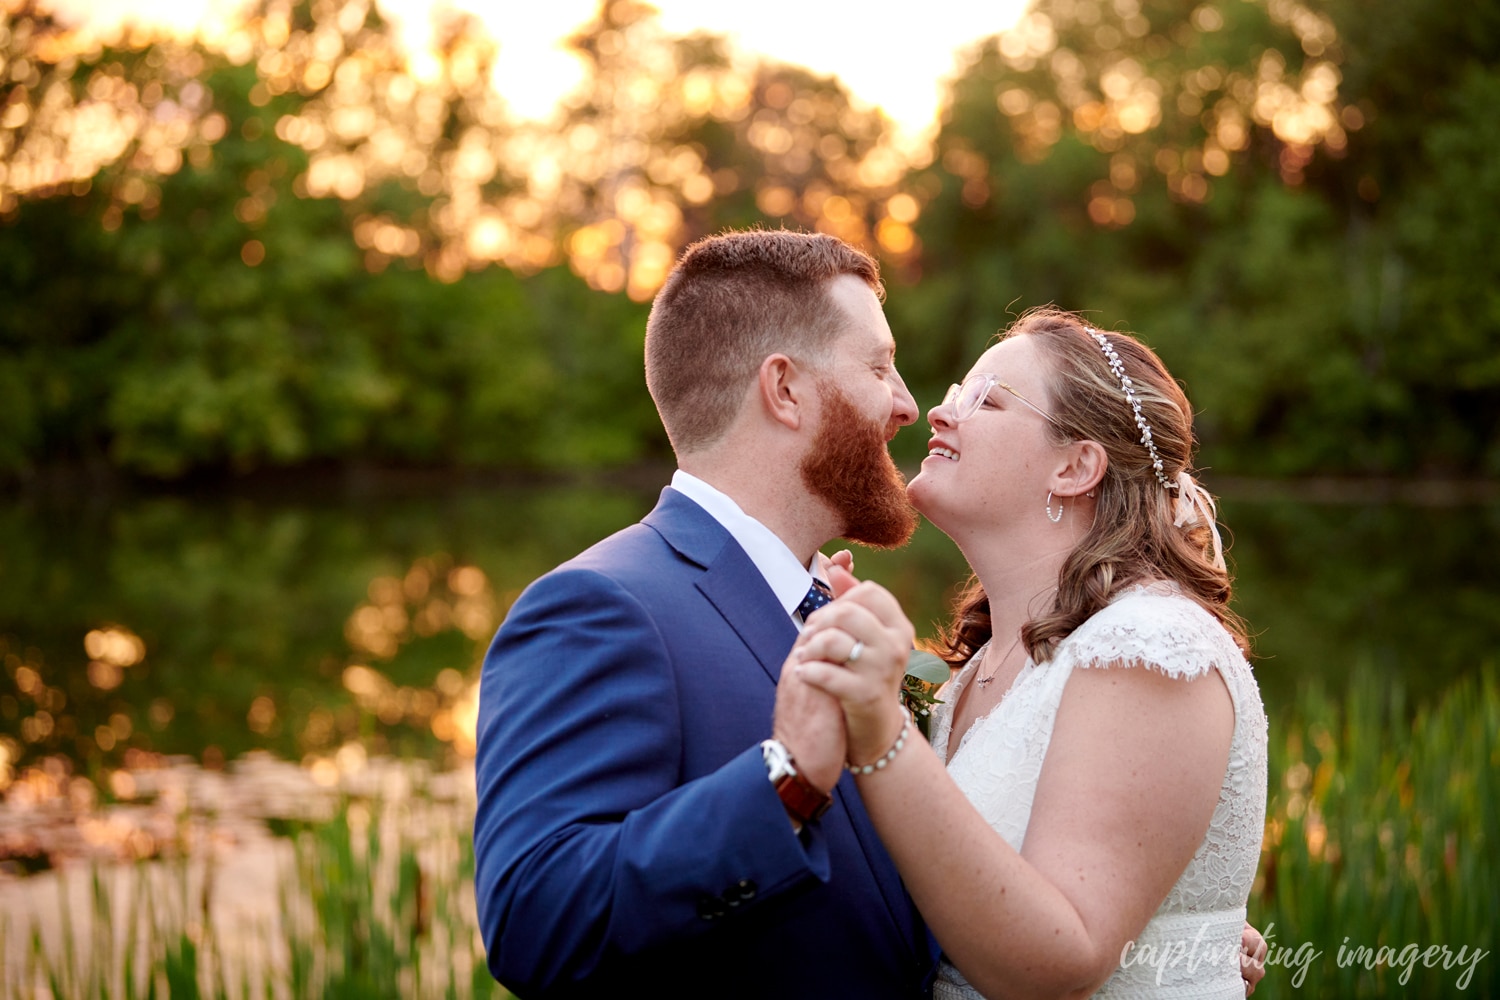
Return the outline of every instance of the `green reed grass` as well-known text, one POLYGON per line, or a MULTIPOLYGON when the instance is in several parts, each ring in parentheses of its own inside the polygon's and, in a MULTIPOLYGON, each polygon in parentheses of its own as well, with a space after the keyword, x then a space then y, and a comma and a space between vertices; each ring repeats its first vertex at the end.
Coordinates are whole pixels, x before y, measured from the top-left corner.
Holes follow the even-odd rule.
POLYGON ((0 914, 0 956, 9 955, 14 934, 26 934, 25 959, 19 963, 0 961, 0 1000, 50 996, 59 1000, 261 1000, 320 998, 347 1000, 400 997, 486 1000, 511 996, 489 976, 475 916, 472 853, 466 831, 467 817, 454 817, 452 807, 420 802, 383 806, 378 802, 347 800, 328 821, 274 823, 291 841, 290 860, 277 872, 277 916, 267 925, 218 928, 210 921, 210 892, 235 892, 235 886, 214 886, 214 870, 188 860, 146 862, 129 869, 96 869, 88 874, 90 904, 80 910, 75 875, 57 874, 59 932, 47 939, 20 914, 0 914), (443 822, 428 822, 436 812, 446 813, 443 822))
MULTIPOLYGON (((1311 684, 1286 711, 1272 711, 1269 818, 1260 874, 1249 917, 1272 941, 1271 960, 1256 1000, 1299 997, 1500 996, 1500 962, 1494 954, 1473 962, 1474 949, 1495 950, 1500 893, 1500 682, 1488 666, 1427 705, 1411 711, 1400 686, 1358 671, 1341 699, 1311 684), (1389 949, 1376 969, 1342 959, 1360 949, 1389 949), (1437 951, 1426 968, 1420 951, 1449 948, 1449 969, 1437 951)), ((328 821, 272 823, 291 840, 290 860, 279 872, 277 917, 264 927, 216 928, 208 917, 214 872, 195 877, 185 860, 138 865, 126 878, 59 876, 61 944, 48 947, 18 914, 0 914, 0 956, 12 955, 10 936, 25 934, 24 962, 0 964, 0 1000, 45 995, 72 1000, 175 998, 485 998, 509 996, 488 976, 474 910, 472 851, 466 809, 414 799, 386 805, 370 800, 345 800, 328 821), (74 881, 88 879, 84 906, 74 881)))
POLYGON ((1342 700, 1334 700, 1318 685, 1309 685, 1289 712, 1272 714, 1267 835, 1249 917, 1272 941, 1271 961, 1256 1000, 1296 997, 1488 997, 1500 995, 1500 956, 1491 954, 1474 961, 1475 950, 1496 951, 1500 897, 1500 687, 1493 664, 1455 685, 1433 703, 1410 711, 1402 688, 1368 670, 1356 671, 1342 700))

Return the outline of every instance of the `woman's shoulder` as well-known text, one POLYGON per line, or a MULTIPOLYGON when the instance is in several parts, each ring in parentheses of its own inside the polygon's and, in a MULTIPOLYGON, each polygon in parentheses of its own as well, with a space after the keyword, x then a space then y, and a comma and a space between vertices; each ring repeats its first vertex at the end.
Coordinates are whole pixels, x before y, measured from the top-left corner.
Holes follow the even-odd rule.
POLYGON ((1145 665, 1175 678, 1201 676, 1216 667, 1223 671, 1234 669, 1245 663, 1243 653, 1228 630, 1212 613, 1182 593, 1175 583, 1161 581, 1128 587, 1068 636, 1059 647, 1059 654, 1065 651, 1082 667, 1145 665))

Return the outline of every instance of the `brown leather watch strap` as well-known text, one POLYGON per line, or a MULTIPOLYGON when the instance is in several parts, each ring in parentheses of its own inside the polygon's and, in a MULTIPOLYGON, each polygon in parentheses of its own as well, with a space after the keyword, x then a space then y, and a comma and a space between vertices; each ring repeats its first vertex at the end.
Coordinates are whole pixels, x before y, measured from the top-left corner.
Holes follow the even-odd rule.
POLYGON ((775 783, 775 789, 789 815, 800 823, 805 824, 815 821, 823 816, 831 806, 832 802, 831 796, 820 790, 799 773, 781 775, 775 783))

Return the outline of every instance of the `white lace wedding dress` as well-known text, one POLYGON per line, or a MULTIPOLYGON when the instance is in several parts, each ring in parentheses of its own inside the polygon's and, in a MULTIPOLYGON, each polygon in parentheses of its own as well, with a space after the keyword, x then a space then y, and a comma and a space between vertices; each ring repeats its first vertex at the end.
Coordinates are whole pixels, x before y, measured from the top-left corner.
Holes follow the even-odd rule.
MULTIPOLYGON (((1217 668, 1232 698, 1236 721, 1225 776, 1206 837, 1189 864, 1114 973, 1095 996, 1114 998, 1241 998, 1245 995, 1238 964, 1241 930, 1262 844, 1267 788, 1267 722, 1252 671, 1227 631, 1207 612, 1167 583, 1127 590, 1061 642, 1051 662, 1039 666, 1028 660, 1002 701, 989 714, 973 723, 955 753, 948 753, 953 707, 982 657, 978 655, 945 687, 932 721, 933 746, 968 799, 1004 839, 1019 852, 1023 845, 1037 784, 1065 686, 1073 670, 1094 667, 1156 669, 1172 677, 1197 677, 1217 668)), ((940 965, 933 1000, 982 997, 946 959, 940 965)))

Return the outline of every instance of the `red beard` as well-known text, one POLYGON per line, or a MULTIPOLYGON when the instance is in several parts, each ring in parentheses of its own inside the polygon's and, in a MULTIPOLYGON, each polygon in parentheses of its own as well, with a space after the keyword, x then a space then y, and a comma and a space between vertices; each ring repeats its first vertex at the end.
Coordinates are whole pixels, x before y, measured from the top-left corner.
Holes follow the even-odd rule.
POLYGON ((800 465, 804 484, 842 519, 841 537, 872 547, 895 548, 908 543, 918 524, 918 515, 907 498, 905 480, 888 453, 886 425, 866 418, 840 389, 825 383, 819 387, 824 417, 812 449, 800 465))

